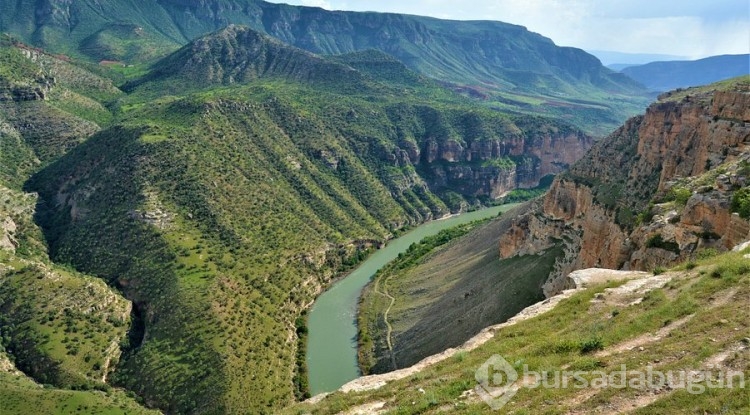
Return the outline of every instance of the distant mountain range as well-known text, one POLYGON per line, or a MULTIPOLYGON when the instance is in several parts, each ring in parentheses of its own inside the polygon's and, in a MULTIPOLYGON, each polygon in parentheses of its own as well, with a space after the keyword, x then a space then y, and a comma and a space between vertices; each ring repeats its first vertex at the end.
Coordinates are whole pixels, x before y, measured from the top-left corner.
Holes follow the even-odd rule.
POLYGON ((332 55, 374 49, 387 53, 423 75, 445 82, 450 87, 465 94, 483 99, 488 105, 501 110, 542 114, 565 118, 593 132, 603 134, 646 106, 645 89, 627 77, 603 67, 596 58, 580 49, 556 46, 551 40, 517 25, 486 21, 448 21, 425 17, 382 13, 331 11, 315 8, 273 4, 258 0, 208 0, 197 2, 178 0, 147 0, 136 2, 121 0, 84 0, 73 2, 62 0, 21 0, 0 4, 0 31, 10 33, 26 42, 53 52, 96 61, 121 61, 130 64, 153 62, 195 39, 233 24, 243 25, 315 54, 332 55))
POLYGON ((693 61, 674 61, 654 62, 643 65, 624 68, 622 72, 637 81, 654 91, 667 91, 673 89, 704 85, 739 76, 750 74, 750 55, 744 54, 742 55, 725 55, 710 57, 693 61))
POLYGON ((683 56, 664 54, 630 53, 611 51, 591 50, 587 50, 587 52, 597 57, 602 63, 604 65, 611 69, 618 70, 613 67, 622 66, 635 66, 657 61, 687 60, 688 56, 683 56))

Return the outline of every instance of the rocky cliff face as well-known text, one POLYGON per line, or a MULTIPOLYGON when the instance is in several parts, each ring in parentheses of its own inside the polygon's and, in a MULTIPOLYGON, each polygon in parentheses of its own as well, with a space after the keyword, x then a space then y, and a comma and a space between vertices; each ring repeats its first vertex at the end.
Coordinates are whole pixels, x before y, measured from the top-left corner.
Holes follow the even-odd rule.
POLYGON ((750 156, 750 80, 744 78, 731 84, 680 91, 664 95, 641 116, 633 118, 611 136, 594 146, 585 157, 555 181, 550 191, 532 212, 519 218, 501 239, 500 257, 542 252, 556 241, 563 240, 567 247, 567 255, 560 260, 545 287, 546 294, 551 295, 566 287, 565 275, 573 270, 595 266, 618 269, 646 269, 685 260, 705 248, 725 250, 750 237, 750 223, 732 211, 732 199, 736 191, 747 186, 750 156))
POLYGON ((44 100, 46 99, 52 86, 54 85, 54 78, 39 78, 31 85, 13 85, 6 83, 0 82, 0 102, 9 101, 18 102, 44 100))
POLYGON ((583 156, 593 143, 593 139, 579 131, 562 130, 546 127, 542 131, 535 129, 512 133, 500 138, 482 139, 468 135, 459 140, 449 139, 441 142, 432 138, 428 138, 422 142, 402 141, 394 154, 389 155, 389 159, 400 165, 413 165, 421 174, 432 191, 440 192, 449 189, 468 196, 496 199, 515 189, 525 189, 537 187, 545 176, 559 174, 583 156))

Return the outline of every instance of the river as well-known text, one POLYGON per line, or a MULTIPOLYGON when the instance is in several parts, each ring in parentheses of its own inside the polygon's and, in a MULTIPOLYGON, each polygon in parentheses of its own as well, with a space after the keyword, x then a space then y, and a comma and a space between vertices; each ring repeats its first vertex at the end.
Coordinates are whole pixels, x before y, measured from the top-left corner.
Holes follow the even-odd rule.
POLYGON ((308 321, 307 362, 311 395, 334 391, 346 383, 360 376, 357 358, 357 305, 361 291, 379 269, 405 251, 413 243, 421 241, 425 237, 437 234, 442 230, 461 224, 497 215, 517 205, 503 205, 463 214, 440 220, 428 222, 389 242, 386 247, 375 252, 355 270, 334 285, 317 299, 310 311, 308 321))

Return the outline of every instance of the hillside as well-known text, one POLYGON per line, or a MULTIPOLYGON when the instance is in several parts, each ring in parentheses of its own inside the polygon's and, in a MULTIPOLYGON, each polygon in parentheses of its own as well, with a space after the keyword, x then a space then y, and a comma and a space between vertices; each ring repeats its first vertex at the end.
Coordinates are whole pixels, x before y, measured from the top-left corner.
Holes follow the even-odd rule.
MULTIPOLYGON (((69 315, 61 314, 62 327, 49 342, 58 354, 77 349, 61 365, 27 366, 18 348, 8 348, 9 356, 32 381, 51 383, 57 392, 41 395, 36 402, 63 411, 53 401, 59 394, 83 387, 130 394, 126 407, 141 404, 170 413, 273 413, 307 393, 304 355, 297 350, 300 316, 332 279, 351 268, 371 250, 406 226, 488 204, 514 189, 537 187, 545 176, 561 172, 593 145, 593 138, 563 122, 534 116, 502 114, 476 105, 379 51, 368 51, 327 58, 293 47, 247 27, 231 26, 190 43, 144 69, 121 89, 87 69, 107 72, 78 61, 61 58, 4 38, 0 63, 2 110, 2 181, 15 192, 39 195, 26 211, 35 221, 41 266, 3 277, 4 306, 21 321, 51 311, 32 302, 28 290, 47 291, 57 287, 34 279, 50 270, 70 287, 49 297, 59 304, 76 303, 85 310, 68 307, 75 318, 92 306, 80 300, 81 291, 92 290, 92 298, 121 298, 98 312, 128 316, 126 320, 107 318, 71 327, 69 315), (107 342, 106 357, 117 352, 119 359, 102 357, 105 337, 121 338, 107 342), (88 334, 85 341, 67 332, 88 334)), ((15 267, 13 257, 3 256, 1 263, 15 267)), ((3 320, 2 332, 18 323, 3 320)), ((18 238, 12 235, 3 240, 6 246, 18 238)))
POLYGON ((456 90, 484 101, 490 107, 505 111, 550 115, 567 119, 590 132, 603 135, 643 108, 649 102, 644 89, 627 77, 607 69, 594 57, 579 49, 556 46, 551 40, 518 26, 499 22, 479 21, 470 22, 450 21, 407 15, 330 11, 250 0, 187 2, 175 0, 149 0, 138 2, 119 0, 87 0, 72 2, 53 0, 38 2, 23 0, 5 3, 0 10, 0 31, 11 33, 26 42, 53 52, 96 61, 120 61, 132 64, 154 61, 195 39, 233 24, 244 25, 316 54, 335 55, 375 49, 391 55, 422 75, 445 82, 456 90))
POLYGON ((749 238, 748 214, 742 213, 748 170, 749 113, 750 85, 747 76, 708 86, 665 94, 641 116, 631 119, 620 129, 593 147, 585 157, 554 182, 540 209, 523 217, 503 236, 500 247, 501 257, 541 252, 560 238, 568 240, 568 254, 558 264, 545 289, 548 294, 564 289, 564 276, 572 270, 596 266, 617 269, 651 269, 695 256, 703 249, 725 250, 749 238))
POLYGON ((739 380, 750 376, 750 341, 748 337, 747 303, 750 298, 750 261, 746 250, 696 261, 660 274, 588 269, 571 275, 571 289, 528 308, 508 322, 487 328, 461 346, 430 357, 411 367, 382 375, 374 375, 355 380, 334 393, 291 406, 280 413, 413 414, 434 414, 553 413, 557 414, 626 413, 635 415, 702 413, 746 414, 749 408, 750 394, 739 380), (687 381, 688 373, 698 373, 705 377, 694 382, 687 381), (627 377, 626 387, 618 380, 627 377), (487 370, 494 363, 498 371, 487 370), (629 373, 622 375, 622 364, 629 373))
POLYGON ((747 105, 750 88, 745 77, 717 85, 667 94, 642 117, 631 119, 624 127, 595 145, 584 158, 558 177, 544 199, 527 206, 524 212, 510 215, 447 245, 417 250, 385 269, 363 295, 360 313, 362 335, 369 340, 361 346, 363 368, 379 373, 409 366, 430 355, 462 343, 488 325, 501 322, 542 295, 541 285, 548 296, 568 287, 567 275, 574 270, 596 266, 617 269, 651 270, 691 258, 706 249, 726 250, 750 237, 748 217, 735 214, 744 195, 750 157, 745 147, 749 139, 747 105))
POLYGON ((693 61, 661 61, 624 68, 621 72, 626 75, 644 85, 650 90, 662 92, 674 89, 705 85, 732 78, 750 74, 750 54, 743 55, 729 55, 715 56, 693 61))
POLYGON ((397 371, 355 379, 333 394, 323 395, 289 408, 286 413, 491 413, 496 409, 516 413, 722 413, 741 414, 750 410, 749 389, 736 383, 716 389, 709 385, 731 370, 737 380, 750 374, 750 343, 747 310, 750 283, 750 203, 748 197, 750 122, 750 78, 743 77, 708 86, 666 93, 641 116, 636 117, 594 147, 567 172, 558 176, 546 196, 523 207, 515 216, 501 217, 467 232, 417 245, 381 271, 363 301, 364 322, 373 328, 376 368, 397 371), (469 327, 489 309, 523 296, 523 290, 495 293, 491 286, 508 282, 529 257, 541 262, 545 256, 560 250, 543 291, 547 299, 528 307, 504 323, 485 328, 462 344, 454 337, 457 331, 469 327), (628 383, 628 387, 592 383, 600 373, 612 380, 625 364, 630 375, 648 372, 705 373, 693 386, 674 382, 628 383), (458 346, 427 357, 409 357, 410 345, 426 350, 431 342, 445 341, 446 336, 458 346), (493 267, 487 268, 487 255, 480 248, 486 240, 499 240, 493 267), (389 295, 393 317, 377 304, 383 294, 389 295), (389 322, 392 336, 376 332, 383 320, 389 322), (451 262, 447 277, 434 271, 451 262), (388 337, 393 351, 381 351, 384 340, 388 337), (552 387, 560 376, 568 376, 568 383, 552 387), (515 266, 501 269, 506 261, 515 261, 515 266), (540 383, 542 372, 550 377, 540 383))
POLYGON ((469 226, 445 232, 413 246, 400 258, 378 272, 374 280, 362 293, 359 312, 360 364, 365 374, 387 372, 412 365, 426 357, 460 345, 486 327, 505 321, 526 307, 544 299, 541 287, 562 250, 555 247, 538 256, 530 255, 501 261, 496 253, 500 235, 511 225, 512 219, 528 210, 531 205, 504 213, 502 219, 494 220, 473 230, 469 226))
POLYGON ((93 100, 85 95, 116 96, 117 90, 102 79, 90 75, 88 89, 80 89, 66 74, 81 75, 76 68, 64 62, 57 62, 27 49, 15 49, 3 38, 0 47, 0 170, 0 403, 3 413, 73 412, 84 413, 151 413, 123 391, 110 387, 108 381, 121 356, 120 345, 127 343, 127 332, 131 322, 131 303, 101 280, 50 261, 43 233, 33 219, 38 197, 21 191, 22 184, 34 170, 49 164, 100 128, 95 122, 81 118, 80 111, 98 118, 107 112, 101 108, 88 106, 93 100), (41 70, 40 64, 47 66, 49 70, 41 70))

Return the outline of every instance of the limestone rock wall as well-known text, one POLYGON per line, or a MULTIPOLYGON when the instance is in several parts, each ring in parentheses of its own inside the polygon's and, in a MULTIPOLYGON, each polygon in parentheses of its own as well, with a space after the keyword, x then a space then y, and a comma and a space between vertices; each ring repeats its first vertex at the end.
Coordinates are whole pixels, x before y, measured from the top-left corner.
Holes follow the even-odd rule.
POLYGON ((556 240, 564 240, 569 248, 550 277, 545 288, 546 295, 553 295, 566 287, 563 276, 574 270, 592 267, 645 270, 687 259, 703 248, 726 250, 750 237, 750 223, 731 210, 733 192, 747 185, 750 161, 750 83, 745 82, 728 91, 690 90, 665 95, 642 116, 633 118, 609 137, 596 144, 584 158, 556 180, 545 198, 527 214, 518 218, 501 239, 499 250, 501 258, 542 252, 556 240), (686 202, 669 199, 674 188, 688 192, 686 202))

